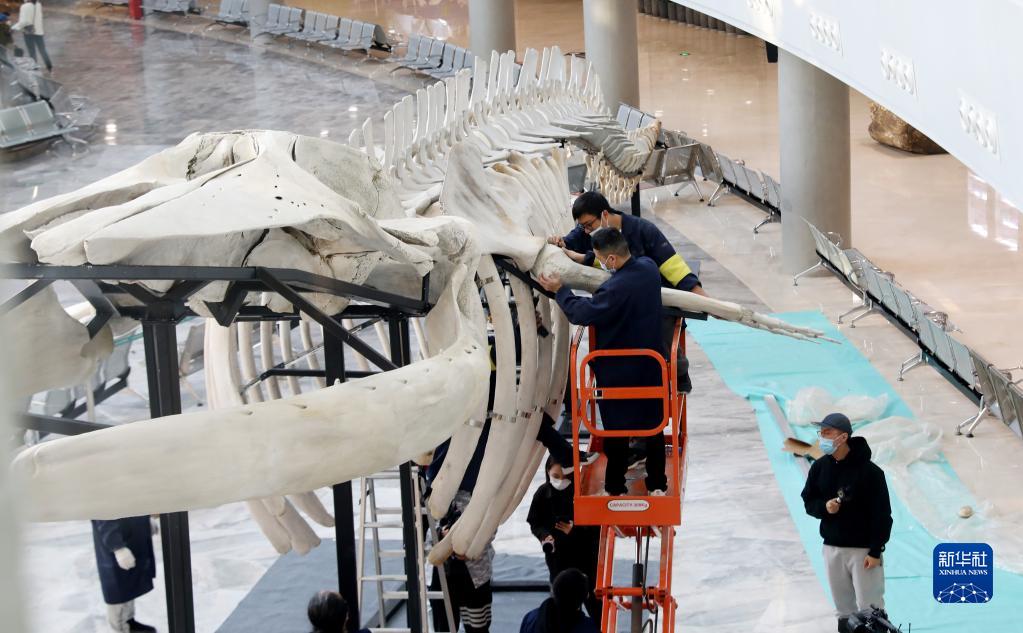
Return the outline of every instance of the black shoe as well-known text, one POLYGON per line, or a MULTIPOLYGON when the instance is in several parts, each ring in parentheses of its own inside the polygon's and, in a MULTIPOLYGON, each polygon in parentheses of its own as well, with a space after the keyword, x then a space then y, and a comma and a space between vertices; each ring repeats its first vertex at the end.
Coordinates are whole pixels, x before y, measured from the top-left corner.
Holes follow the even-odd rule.
POLYGON ((580 451, 579 454, 580 465, 589 465, 595 462, 599 457, 599 452, 594 452, 580 451))
POLYGON ((692 383, 691 383, 689 370, 690 364, 687 358, 683 356, 679 356, 677 360, 677 383, 680 391, 687 394, 692 391, 692 383))
POLYGON ((158 630, 154 627, 143 623, 138 622, 133 618, 128 620, 129 631, 133 633, 154 633, 158 630))
POLYGON ((838 633, 849 633, 848 618, 838 618, 838 633))

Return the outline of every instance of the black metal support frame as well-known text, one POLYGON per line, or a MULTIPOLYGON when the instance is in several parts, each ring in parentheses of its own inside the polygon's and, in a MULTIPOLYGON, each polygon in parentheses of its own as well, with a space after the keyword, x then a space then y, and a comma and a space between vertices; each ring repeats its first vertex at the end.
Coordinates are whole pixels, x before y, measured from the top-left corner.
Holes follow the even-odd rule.
MULTIPOLYGON (((229 283, 223 302, 205 304, 222 326, 237 321, 298 320, 303 313, 323 327, 325 368, 321 371, 280 368, 271 369, 263 375, 324 376, 329 384, 378 372, 346 371, 343 346, 347 345, 385 372, 410 362, 408 318, 425 315, 429 308, 429 274, 423 278, 421 297, 411 298, 310 273, 292 269, 165 266, 49 266, 30 264, 0 264, 0 278, 34 281, 0 306, 0 312, 10 311, 56 281, 70 281, 97 311, 87 327, 92 336, 115 314, 136 319, 142 323, 152 418, 181 413, 176 326, 185 316, 196 316, 186 303, 211 282, 229 283), (391 330, 392 359, 387 358, 341 325, 341 318, 386 319, 391 330), (306 292, 318 292, 362 301, 333 316, 325 314, 301 294, 306 292), (275 292, 293 304, 293 313, 276 313, 263 306, 242 306, 248 292, 275 292), (170 290, 159 295, 138 284, 142 281, 175 281, 170 290), (132 298, 131 305, 115 306, 115 298, 132 298)), ((161 515, 161 524, 169 633, 195 633, 188 518, 187 512, 161 515)), ((333 486, 339 589, 352 608, 353 621, 359 622, 359 610, 352 486, 347 482, 333 486)), ((409 604, 409 625, 413 632, 421 633, 423 625, 419 618, 418 567, 411 489, 409 476, 402 476, 402 498, 409 604)), ((21 427, 70 435, 102 429, 104 425, 77 420, 27 414, 20 418, 21 427)), ((401 472, 410 472, 406 463, 401 472)))

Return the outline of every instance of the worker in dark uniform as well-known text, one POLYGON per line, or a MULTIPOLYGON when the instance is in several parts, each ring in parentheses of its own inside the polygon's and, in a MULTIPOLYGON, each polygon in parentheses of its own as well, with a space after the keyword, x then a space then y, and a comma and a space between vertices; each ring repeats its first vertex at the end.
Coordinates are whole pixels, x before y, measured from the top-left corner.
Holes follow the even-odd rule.
MULTIPOLYGON (((660 273, 662 286, 707 296, 698 277, 674 248, 657 226, 648 220, 633 216, 621 214, 614 210, 603 195, 591 190, 580 195, 573 204, 572 214, 577 226, 564 237, 555 236, 548 239, 550 243, 563 247, 567 255, 578 263, 585 265, 598 265, 592 250, 591 235, 595 229, 603 228, 617 228, 627 240, 631 255, 635 257, 645 256, 651 259, 657 266, 660 273)), ((687 359, 680 352, 677 358, 680 390, 687 393, 691 391, 687 359)), ((663 343, 666 352, 670 350, 674 333, 675 317, 665 316, 661 324, 663 343)))
POLYGON ((152 590, 156 571, 156 564, 152 541, 153 535, 150 518, 146 516, 109 520, 92 520, 92 526, 96 561, 104 600, 107 605, 108 622, 112 630, 118 633, 139 633, 156 631, 155 627, 135 621, 134 600, 152 590))
MULTIPOLYGON (((571 323, 596 327, 595 349, 651 349, 665 355, 660 334, 661 311, 660 277, 655 263, 647 257, 632 257, 623 234, 613 227, 594 232, 591 240, 596 261, 613 274, 588 298, 574 295, 562 282, 558 275, 541 275, 539 283, 550 292, 556 292, 557 302, 571 323)), ((594 360, 592 367, 600 387, 640 387, 661 385, 660 365, 653 359, 638 357, 605 357, 594 360)), ((598 400, 602 422, 606 430, 648 430, 659 425, 665 414, 662 401, 653 399, 629 400, 598 400)), ((624 438, 605 438, 604 449, 608 459, 605 480, 606 494, 621 495, 627 492, 626 481, 628 441, 624 438)), ((665 447, 663 435, 659 433, 641 439, 647 450, 647 489, 652 494, 663 494, 667 487, 665 472, 665 447)))

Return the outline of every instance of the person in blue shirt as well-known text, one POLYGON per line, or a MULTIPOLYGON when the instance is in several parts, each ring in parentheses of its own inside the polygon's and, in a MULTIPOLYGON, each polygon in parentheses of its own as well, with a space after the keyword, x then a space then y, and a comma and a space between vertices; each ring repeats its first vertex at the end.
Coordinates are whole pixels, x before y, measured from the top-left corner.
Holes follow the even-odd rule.
POLYGON ((582 606, 588 592, 589 581, 584 573, 575 568, 562 571, 555 579, 552 585, 552 594, 540 606, 525 615, 520 626, 520 633, 599 633, 600 629, 594 620, 582 612, 582 606))
MULTIPOLYGON (((616 228, 606 228, 592 233, 592 243, 595 259, 613 274, 589 297, 575 296, 557 275, 541 275, 539 282, 546 290, 556 293, 557 302, 572 324, 596 327, 594 349, 649 349, 665 355, 660 329, 662 310, 659 273, 656 265, 650 258, 631 256, 626 238, 616 228)), ((599 387, 633 387, 656 386, 661 384, 660 364, 648 357, 605 357, 594 360, 592 367, 599 387)), ((665 414, 662 399, 621 400, 608 399, 598 401, 602 423, 607 430, 648 430, 659 425, 665 414)), ((622 495, 627 493, 626 481, 628 442, 627 438, 606 438, 603 446, 607 459, 604 488, 608 495, 622 495)), ((663 494, 666 489, 664 435, 658 433, 641 439, 647 451, 647 489, 651 495, 663 494)))
MULTIPOLYGON (((660 229, 648 220, 620 213, 614 210, 604 196, 598 192, 590 191, 579 195, 572 206, 572 217, 578 225, 565 236, 551 236, 547 241, 562 247, 573 261, 585 265, 598 265, 592 249, 591 234, 599 228, 617 228, 628 242, 630 254, 635 257, 646 256, 656 264, 661 277, 660 282, 663 287, 686 291, 707 296, 700 280, 687 263, 677 252, 660 229)), ((691 391, 687 360, 680 352, 678 360, 680 390, 687 393, 691 391)), ((675 317, 665 316, 661 324, 664 349, 669 352, 674 332, 675 317)))

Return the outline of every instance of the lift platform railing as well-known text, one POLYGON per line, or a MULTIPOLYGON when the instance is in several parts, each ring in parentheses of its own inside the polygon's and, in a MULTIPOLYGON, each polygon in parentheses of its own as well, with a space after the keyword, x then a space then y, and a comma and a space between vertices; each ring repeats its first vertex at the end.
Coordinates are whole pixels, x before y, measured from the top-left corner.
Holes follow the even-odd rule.
POLYGON ((578 361, 580 343, 584 332, 588 332, 590 344, 594 341, 594 328, 578 328, 571 344, 571 371, 573 438, 578 447, 580 427, 586 426, 591 435, 590 450, 601 449, 604 438, 647 437, 669 430, 664 440, 671 457, 667 461, 668 491, 663 497, 633 494, 621 496, 596 496, 591 491, 603 488, 594 469, 600 462, 582 468, 576 451, 574 467, 581 479, 574 488, 575 522, 581 525, 600 525, 601 529, 595 594, 602 602, 602 633, 617 633, 619 609, 631 612, 631 633, 647 632, 646 615, 653 614, 651 631, 674 632, 677 603, 671 594, 675 526, 681 524, 681 505, 685 487, 687 435, 685 394, 678 392, 677 364, 678 352, 686 349, 681 320, 677 320, 667 363, 658 351, 644 349, 594 350, 578 361), (596 425, 597 402, 602 399, 615 400, 638 399, 661 399, 663 416, 656 428, 641 430, 603 430, 596 425), (602 388, 597 385, 590 364, 594 359, 607 358, 649 358, 658 363, 661 373, 661 383, 655 386, 602 388), (614 586, 615 547, 619 537, 635 539, 636 552, 632 570, 632 583, 627 586, 614 586), (650 537, 660 538, 660 560, 656 586, 648 583, 650 537))
MULTIPOLYGON (((663 497, 631 494, 610 497, 587 494, 594 487, 592 467, 581 470, 577 452, 573 471, 581 474, 581 480, 575 488, 575 521, 581 525, 654 526, 680 525, 681 519, 681 499, 684 489, 686 447, 685 408, 685 395, 678 391, 676 359, 680 346, 684 352, 684 337, 677 321, 668 362, 657 351, 644 349, 594 350, 578 361, 580 341, 587 328, 578 328, 572 340, 570 375, 572 394, 573 441, 579 447, 581 427, 585 427, 591 435, 590 451, 602 448, 604 438, 647 437, 668 430, 665 444, 671 450, 667 465, 668 490, 663 497), (657 427, 641 430, 610 430, 598 428, 596 423, 597 401, 602 400, 622 400, 627 399, 661 400, 663 415, 657 427), (599 387, 590 365, 595 359, 608 358, 649 358, 658 364, 661 372, 661 384, 653 386, 633 387, 599 387)), ((588 330, 591 343, 595 339, 592 326, 588 330)))

